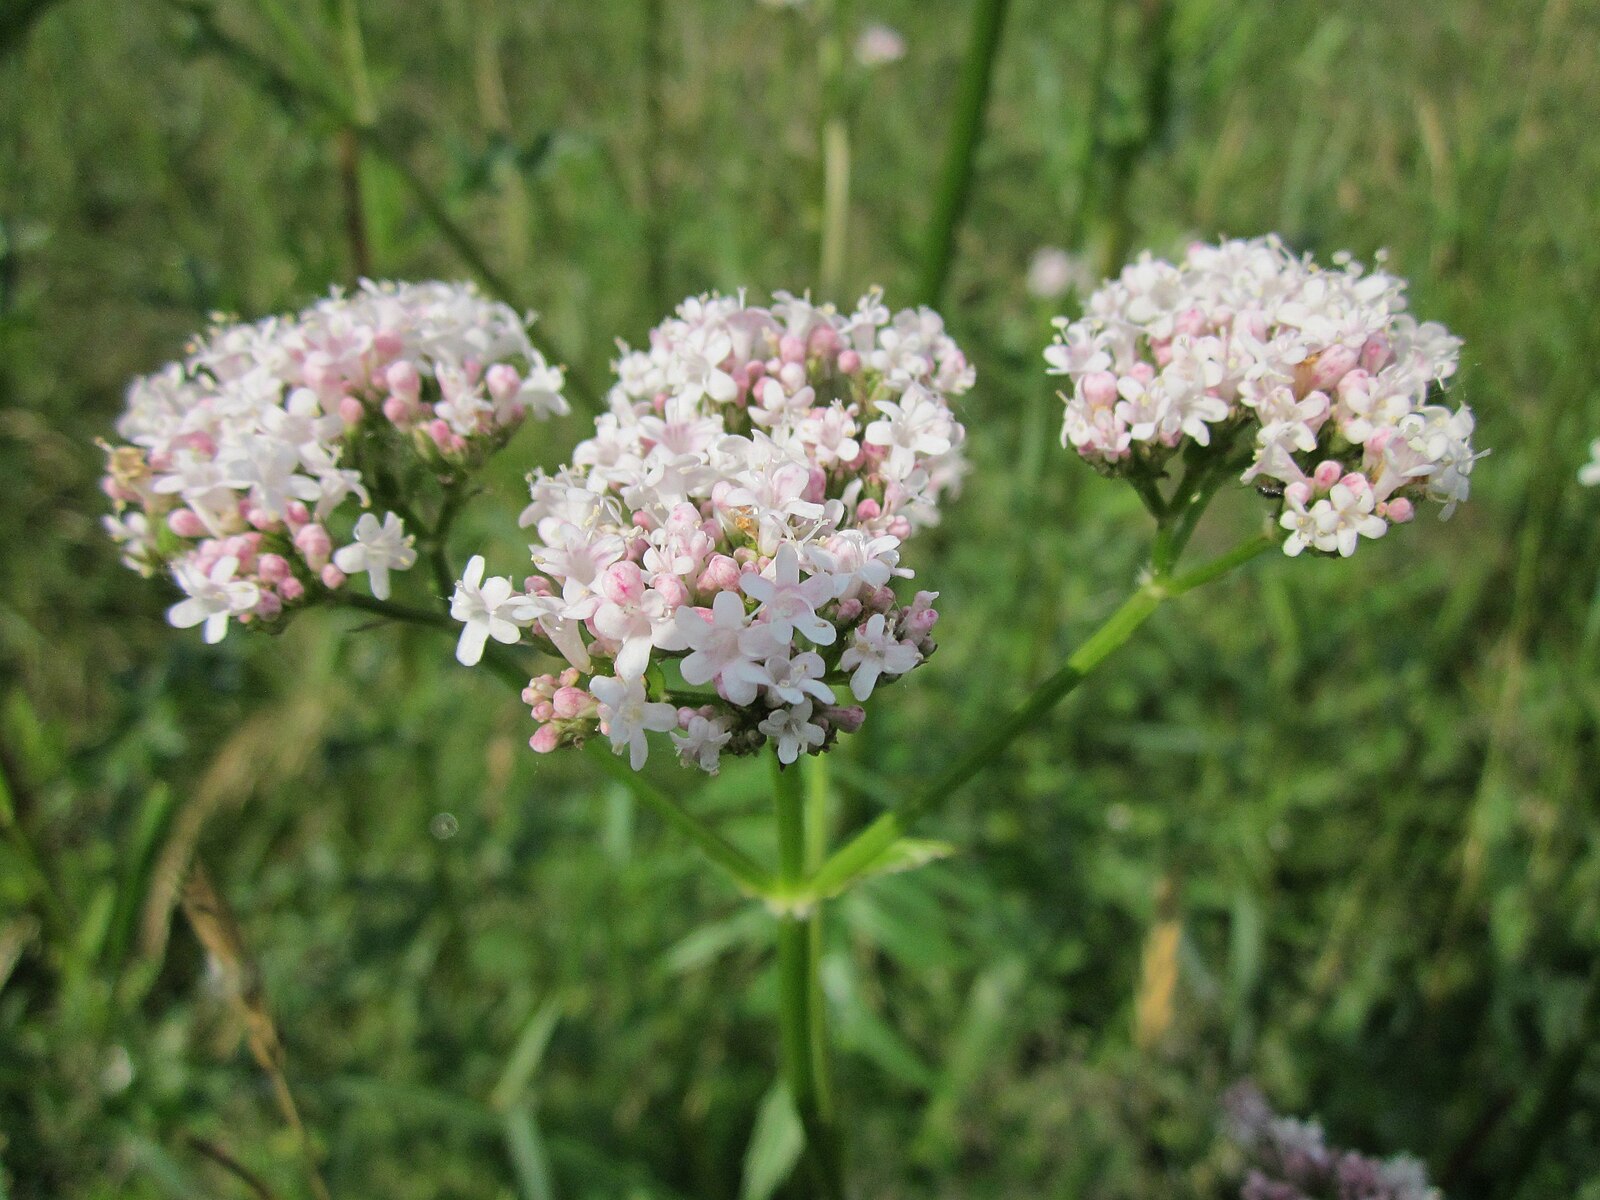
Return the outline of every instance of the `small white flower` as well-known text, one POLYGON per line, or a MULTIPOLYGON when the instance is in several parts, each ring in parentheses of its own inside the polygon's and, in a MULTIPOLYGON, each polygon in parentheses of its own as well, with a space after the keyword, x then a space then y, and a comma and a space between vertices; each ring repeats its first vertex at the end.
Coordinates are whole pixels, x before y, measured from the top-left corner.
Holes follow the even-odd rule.
POLYGON ((240 563, 235 556, 224 556, 217 561, 208 574, 201 572, 188 563, 179 563, 173 572, 188 597, 172 606, 167 614, 170 625, 182 629, 204 623, 203 639, 209 644, 217 643, 225 636, 230 618, 252 611, 260 600, 257 584, 233 579, 240 563))
POLYGON ((802 751, 822 745, 826 739, 826 732, 821 726, 812 723, 813 703, 809 698, 791 707, 776 709, 758 725, 759 730, 777 745, 778 759, 786 765, 794 763, 802 751))
POLYGON ((802 582, 799 576, 799 554, 791 543, 779 548, 772 565, 773 578, 746 572, 740 580, 742 590, 762 604, 758 612, 766 617, 773 635, 781 645, 787 646, 797 630, 817 645, 832 645, 837 639, 837 629, 814 611, 833 597, 834 585, 832 577, 815 573, 802 582))
POLYGON ((674 619, 683 644, 691 651, 679 664, 684 681, 695 687, 718 679, 730 702, 747 705, 755 700, 758 686, 769 681, 762 663, 776 648, 771 624, 749 625, 742 602, 736 592, 722 591, 713 599, 711 620, 707 621, 693 608, 686 606, 677 610, 674 619))
POLYGON ((888 628, 884 614, 876 613, 853 631, 851 641, 841 656, 840 669, 844 671, 854 670, 850 683, 852 693, 860 702, 869 699, 881 676, 897 676, 912 670, 921 660, 921 654, 912 643, 899 641, 888 628))
POLYGON ((514 644, 521 638, 521 629, 533 619, 526 613, 528 597, 515 593, 511 579, 497 576, 484 581, 485 561, 482 556, 473 556, 468 562, 462 579, 457 581, 451 604, 451 616, 464 624, 455 655, 463 665, 471 666, 480 662, 487 639, 491 637, 503 644, 514 644))
POLYGON ((414 539, 405 533, 403 523, 394 512, 387 513, 382 524, 369 512, 362 514, 354 529, 355 542, 339 549, 333 555, 334 566, 348 575, 364 572, 368 574, 372 595, 379 599, 387 599, 390 593, 389 570, 407 570, 415 563, 417 556, 413 546, 414 539))
POLYGON ((693 765, 713 776, 719 773, 721 751, 731 738, 731 731, 722 720, 698 715, 691 717, 685 731, 671 733, 671 739, 677 748, 680 759, 685 765, 693 765))
POLYGON ((593 679, 588 689, 598 702, 599 717, 615 753, 620 754, 625 746, 629 750, 630 765, 635 770, 642 769, 648 754, 647 732, 665 732, 677 728, 677 710, 672 704, 649 701, 643 682, 639 679, 619 679, 612 676, 593 679))

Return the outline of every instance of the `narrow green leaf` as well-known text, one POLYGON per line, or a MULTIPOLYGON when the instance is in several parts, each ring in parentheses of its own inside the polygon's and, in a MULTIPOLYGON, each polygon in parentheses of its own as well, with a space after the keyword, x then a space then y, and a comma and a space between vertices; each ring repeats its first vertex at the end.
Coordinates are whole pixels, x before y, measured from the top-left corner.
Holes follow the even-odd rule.
POLYGON ((663 964, 670 973, 678 974, 696 970, 707 965, 737 946, 769 941, 771 936, 771 923, 764 910, 754 907, 745 907, 729 917, 703 926, 687 935, 667 951, 663 957, 663 964))
POLYGON ((507 1111, 522 1098, 533 1075, 542 1059, 563 1007, 557 998, 551 997, 531 1013, 513 1050, 504 1072, 489 1096, 489 1107, 499 1111, 507 1111))
POLYGON ((739 1200, 767 1200, 790 1175, 798 1161, 804 1145, 804 1133, 788 1089, 780 1079, 773 1084, 761 1103, 745 1154, 739 1200))
POLYGON ((554 1200, 555 1193, 549 1167, 548 1154, 531 1105, 525 1101, 520 1101, 507 1110, 504 1117, 504 1134, 509 1155, 518 1179, 519 1188, 524 1200, 554 1200))
POLYGON ((929 839, 902 837, 892 842, 851 877, 833 888, 822 893, 825 898, 839 895, 845 888, 869 878, 906 872, 955 854, 957 849, 950 843, 929 839))

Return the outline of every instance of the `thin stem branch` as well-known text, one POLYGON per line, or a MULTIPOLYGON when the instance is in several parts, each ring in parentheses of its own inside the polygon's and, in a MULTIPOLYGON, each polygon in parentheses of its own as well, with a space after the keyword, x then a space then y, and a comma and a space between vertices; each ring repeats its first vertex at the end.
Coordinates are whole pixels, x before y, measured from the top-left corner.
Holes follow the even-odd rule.
POLYGON ((946 801, 1076 687, 1097 666, 1130 638, 1163 601, 1212 581, 1276 544, 1274 539, 1262 535, 1187 573, 1174 577, 1155 577, 1137 589, 1086 641, 1012 713, 994 724, 978 743, 899 808, 883 814, 832 855, 809 881, 808 892, 815 897, 838 893, 859 875, 922 817, 946 801))
POLYGON ((919 297, 924 304, 936 305, 943 293, 955 249, 956 236, 970 198, 977 149, 981 140, 994 63, 1010 0, 977 0, 973 10, 973 25, 963 66, 944 164, 927 241, 919 297))
POLYGON ((763 896, 773 890, 773 878, 752 859, 615 755, 602 740, 595 738, 586 743, 584 749, 600 768, 626 787, 637 800, 652 810, 664 821, 694 842, 709 859, 728 873, 741 890, 752 896, 763 896))

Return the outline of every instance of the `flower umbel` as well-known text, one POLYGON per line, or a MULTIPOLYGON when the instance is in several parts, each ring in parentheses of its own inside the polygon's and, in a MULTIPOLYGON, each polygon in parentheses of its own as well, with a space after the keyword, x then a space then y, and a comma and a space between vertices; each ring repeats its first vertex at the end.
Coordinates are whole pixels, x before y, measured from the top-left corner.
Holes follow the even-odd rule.
POLYGON ((429 476, 454 487, 528 417, 566 413, 561 369, 549 366, 528 340, 526 320, 465 284, 364 283, 352 294, 333 293, 294 316, 212 327, 178 363, 132 383, 103 486, 117 508, 105 524, 129 565, 147 574, 166 567, 188 598, 168 611, 174 626, 204 623, 208 642, 223 637, 229 621, 274 625, 287 611, 342 588, 351 574, 365 573, 374 597, 388 598, 391 572, 408 570, 417 560, 413 537, 398 514, 366 511, 376 500, 405 508, 410 477, 429 476))
POLYGON ((541 752, 603 732, 637 769, 648 755, 648 733, 670 731, 681 761, 715 774, 722 754, 749 754, 770 743, 783 763, 829 748, 838 733, 859 727, 862 702, 886 681, 909 672, 932 652, 932 592, 903 605, 888 585, 911 572, 900 565, 902 542, 937 518, 938 501, 960 481, 964 433, 947 400, 972 386, 973 372, 936 313, 924 308, 891 315, 875 290, 848 313, 780 292, 769 309, 717 294, 693 298, 652 332, 648 350, 621 349, 607 411, 561 472, 533 477, 523 524, 534 529, 533 575, 515 592, 483 580, 479 558, 458 586, 453 612, 465 625, 459 658, 475 661, 487 637, 513 641, 526 629, 535 643, 572 664, 566 672, 534 679, 526 693, 539 727, 531 742, 541 752))
POLYGON ((1467 495, 1476 452, 1470 408, 1449 409, 1437 401, 1456 368, 1460 342, 1439 324, 1419 323, 1406 313, 1405 280, 1336 255, 1334 270, 1290 253, 1274 235, 1191 247, 1177 265, 1145 255, 1089 297, 1084 318, 1056 321, 1058 333, 1045 354, 1049 372, 1069 379, 1062 441, 1103 472, 1155 488, 1176 459, 1190 465, 1211 458, 1278 503, 1286 553, 1353 554, 1359 544, 1413 518, 1417 502, 1436 500, 1446 518, 1467 495))

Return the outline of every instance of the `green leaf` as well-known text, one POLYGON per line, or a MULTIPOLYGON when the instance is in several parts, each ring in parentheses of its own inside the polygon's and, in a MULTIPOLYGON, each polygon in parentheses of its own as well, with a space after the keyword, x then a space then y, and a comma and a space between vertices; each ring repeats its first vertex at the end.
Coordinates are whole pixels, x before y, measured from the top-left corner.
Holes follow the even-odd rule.
POLYGON ((524 1200, 553 1200, 555 1194, 551 1178, 548 1159, 543 1137, 529 1103, 520 1101, 507 1111, 504 1118, 504 1131, 507 1147, 524 1200))
POLYGON ((496 1110, 507 1111, 522 1098, 533 1075, 539 1066, 563 1007, 558 998, 552 997, 534 1010, 528 1019, 501 1077, 490 1094, 489 1105, 496 1110))
POLYGON ((740 1200, 767 1200, 793 1171, 804 1145, 804 1132, 787 1087, 779 1079, 769 1090, 761 1103, 744 1158, 740 1200))
POLYGON ((955 854, 956 846, 939 840, 902 837, 892 843, 851 877, 823 894, 823 898, 837 896, 855 884, 870 878, 906 872, 955 854))

